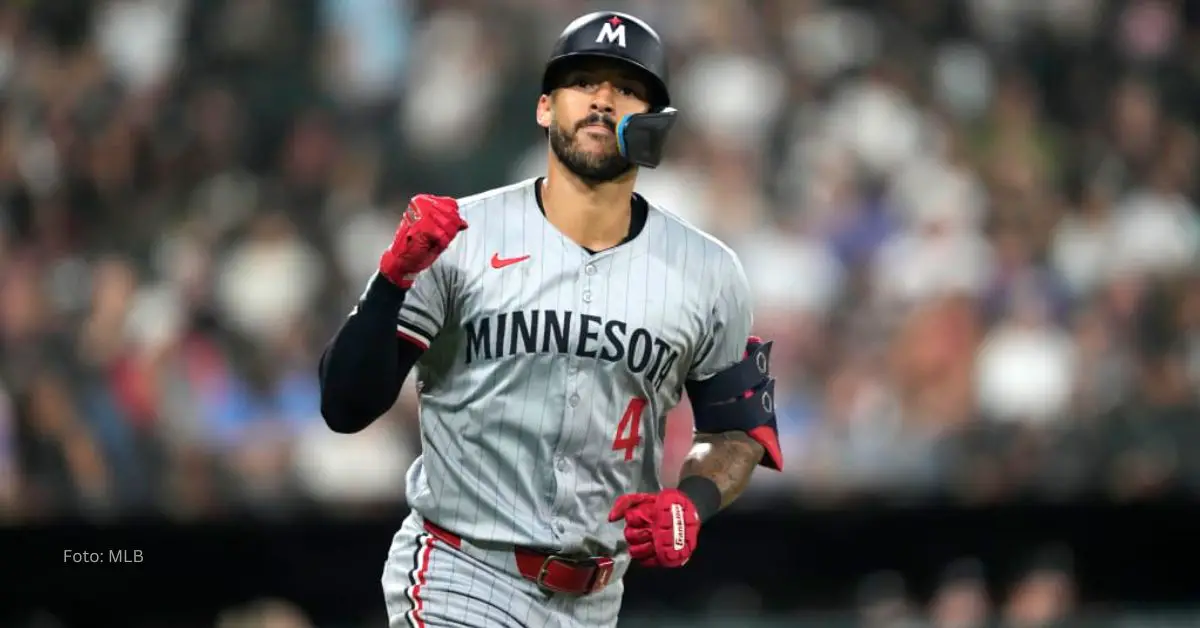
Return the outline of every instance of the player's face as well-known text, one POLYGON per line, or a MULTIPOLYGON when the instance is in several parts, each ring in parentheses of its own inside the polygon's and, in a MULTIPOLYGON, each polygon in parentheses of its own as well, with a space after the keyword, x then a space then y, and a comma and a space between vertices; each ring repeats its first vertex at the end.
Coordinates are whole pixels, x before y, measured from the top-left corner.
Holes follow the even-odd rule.
POLYGON ((544 96, 539 103, 539 119, 547 121, 550 144, 556 158, 572 172, 584 180, 599 183, 615 180, 632 170, 633 165, 620 154, 615 133, 618 122, 626 115, 646 112, 649 108, 647 89, 634 75, 618 65, 600 62, 577 67, 564 76, 560 87, 548 98, 544 96))

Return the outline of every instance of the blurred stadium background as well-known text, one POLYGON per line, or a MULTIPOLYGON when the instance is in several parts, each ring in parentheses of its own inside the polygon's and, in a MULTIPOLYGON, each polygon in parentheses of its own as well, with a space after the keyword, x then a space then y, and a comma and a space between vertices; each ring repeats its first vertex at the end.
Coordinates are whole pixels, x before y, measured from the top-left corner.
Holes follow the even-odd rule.
MULTIPOLYGON (((874 520, 872 531, 924 531, 919 537, 844 539, 835 551, 852 565, 821 585, 842 592, 824 605, 795 604, 738 581, 753 563, 701 562, 690 576, 710 583, 694 610, 650 606, 654 581, 631 583, 630 626, 1138 626, 1200 626, 1200 596, 1146 608, 1078 586, 1077 538, 1036 534, 1040 528, 1092 511, 1091 534, 1153 504, 1190 514, 1200 492, 1200 214, 1197 210, 1200 104, 1200 5, 1180 0, 613 0, 10 0, 0 5, 0 516, 8 549, 55 527, 78 525, 97 543, 121 529, 129 549, 161 538, 160 563, 188 545, 191 532, 231 524, 230 538, 303 525, 328 527, 296 548, 333 555, 364 520, 385 534, 364 550, 362 573, 306 571, 302 555, 279 565, 301 590, 361 582, 367 604, 316 618, 303 597, 254 590, 206 615, 205 587, 190 584, 194 607, 150 620, 126 597, 113 626, 346 627, 384 625, 377 581, 390 531, 403 517, 403 471, 419 450, 411 389, 387 418, 357 437, 331 434, 319 416, 314 361, 370 275, 408 197, 421 191, 461 196, 539 173, 545 142, 532 113, 547 47, 570 18, 594 8, 627 9, 656 25, 674 51, 673 91, 683 116, 667 164, 638 180, 644 195, 727 241, 742 257, 756 293, 756 332, 775 339, 786 474, 761 473, 729 519, 700 549, 717 553, 726 534, 754 537, 758 520, 813 533, 791 541, 802 557, 822 522, 874 520), (904 564, 878 565, 854 552, 887 545, 939 562, 915 589, 904 564), (1005 549, 987 559, 937 548, 943 534, 989 539, 1005 549), (1011 530, 965 514, 990 508, 1023 523, 1022 541, 1004 544, 1011 530)), ((56 608, 27 588, 2 604, 16 627, 87 625, 69 606, 101 603, 65 583, 56 608)), ((4 572, 72 577, 54 557, 7 554, 4 572)), ((685 406, 670 417, 669 482, 689 441, 690 417, 685 406)), ((180 560, 174 575, 229 580, 236 573, 202 575, 180 560)), ((118 588, 137 566, 105 571, 118 588)), ((1114 548, 1151 539, 1122 537, 1101 542, 1114 548)), ((801 581, 781 581, 778 590, 804 591, 801 581)))

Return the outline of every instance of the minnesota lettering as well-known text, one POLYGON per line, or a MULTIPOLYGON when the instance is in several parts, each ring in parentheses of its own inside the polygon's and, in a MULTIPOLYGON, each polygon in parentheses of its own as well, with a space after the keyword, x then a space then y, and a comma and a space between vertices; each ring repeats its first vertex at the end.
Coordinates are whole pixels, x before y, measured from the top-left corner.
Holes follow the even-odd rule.
POLYGON ((614 363, 623 361, 632 373, 641 374, 658 390, 680 357, 679 352, 644 328, 632 328, 623 321, 603 319, 593 315, 577 315, 572 311, 535 310, 504 313, 465 322, 467 364, 480 360, 490 360, 518 354, 549 353, 572 354, 578 357, 598 359, 614 363))

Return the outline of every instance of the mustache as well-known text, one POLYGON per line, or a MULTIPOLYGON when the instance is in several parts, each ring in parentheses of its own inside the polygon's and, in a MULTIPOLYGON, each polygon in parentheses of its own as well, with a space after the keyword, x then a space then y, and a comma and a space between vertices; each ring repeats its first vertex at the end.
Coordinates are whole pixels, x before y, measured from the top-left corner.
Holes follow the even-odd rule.
POLYGON ((615 133, 616 129, 616 121, 612 119, 612 118, 600 113, 592 113, 577 125, 577 131, 589 125, 598 124, 605 126, 610 131, 615 133))

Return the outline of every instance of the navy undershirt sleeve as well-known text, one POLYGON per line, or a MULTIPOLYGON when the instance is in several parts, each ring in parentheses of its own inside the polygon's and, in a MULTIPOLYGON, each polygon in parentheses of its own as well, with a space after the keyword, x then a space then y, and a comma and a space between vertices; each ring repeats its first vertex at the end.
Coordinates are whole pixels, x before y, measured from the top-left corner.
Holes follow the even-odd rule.
POLYGON ((337 433, 353 433, 363 430, 394 405, 405 379, 423 353, 421 347, 396 336, 398 314, 406 292, 378 274, 370 283, 355 312, 346 320, 326 347, 320 359, 319 370, 322 415, 327 425, 337 433))

